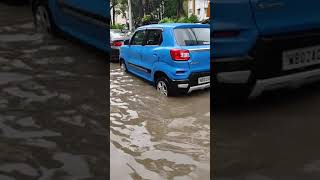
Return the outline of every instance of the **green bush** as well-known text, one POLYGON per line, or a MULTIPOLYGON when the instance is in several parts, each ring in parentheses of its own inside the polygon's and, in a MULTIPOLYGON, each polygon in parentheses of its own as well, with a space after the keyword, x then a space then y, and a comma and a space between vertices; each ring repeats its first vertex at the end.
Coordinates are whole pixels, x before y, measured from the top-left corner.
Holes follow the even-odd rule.
POLYGON ((188 17, 182 17, 178 19, 177 18, 175 22, 180 23, 189 23, 188 17))
POLYGON ((159 23, 174 23, 175 22, 174 19, 166 17, 167 18, 163 18, 159 23))
POLYGON ((188 19, 189 22, 192 23, 198 23, 199 21, 198 17, 196 15, 192 14, 188 19))
POLYGON ((125 25, 123 24, 113 24, 115 25, 111 25, 111 29, 121 29, 121 30, 125 29, 125 25))
POLYGON ((152 19, 151 15, 145 15, 142 20, 143 22, 147 22, 152 20, 152 19))
POLYGON ((162 19, 159 23, 198 23, 199 21, 198 17, 196 15, 192 15, 189 17, 181 17, 177 19, 178 18, 169 18, 167 17, 162 19))

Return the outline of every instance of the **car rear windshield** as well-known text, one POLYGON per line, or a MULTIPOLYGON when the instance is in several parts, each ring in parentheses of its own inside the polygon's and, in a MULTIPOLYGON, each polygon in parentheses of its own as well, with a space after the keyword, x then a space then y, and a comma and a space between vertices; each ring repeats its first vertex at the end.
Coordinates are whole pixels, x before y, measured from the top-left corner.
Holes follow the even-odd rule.
POLYGON ((210 45, 210 28, 180 28, 174 30, 175 37, 178 45, 183 46, 187 46, 206 45, 210 45))

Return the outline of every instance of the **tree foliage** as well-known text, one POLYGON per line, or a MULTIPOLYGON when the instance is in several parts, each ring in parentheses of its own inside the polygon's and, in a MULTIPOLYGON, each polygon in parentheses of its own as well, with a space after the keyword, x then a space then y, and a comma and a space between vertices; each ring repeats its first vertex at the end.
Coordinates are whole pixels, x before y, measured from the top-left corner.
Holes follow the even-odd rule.
POLYGON ((164 0, 165 7, 164 12, 164 17, 174 18, 178 18, 186 16, 186 11, 185 13, 183 6, 184 4, 184 0, 164 0))
POLYGON ((110 12, 111 10, 113 15, 112 18, 112 23, 115 24, 115 16, 117 15, 121 15, 126 18, 127 18, 128 1, 129 0, 110 0, 110 12))
MULTIPOLYGON (((136 26, 142 25, 145 22, 150 22, 160 20, 160 13, 163 12, 162 17, 173 18, 177 19, 178 18, 185 17, 186 13, 184 9, 184 4, 185 0, 131 0, 132 8, 132 12, 133 24, 136 26), (165 7, 162 10, 161 7, 165 7)), ((110 10, 115 13, 112 14, 116 15, 114 14, 120 14, 124 17, 128 17, 127 13, 128 5, 128 0, 110 0, 111 3, 110 10), (113 7, 118 7, 116 8, 113 7)), ((113 17, 112 18, 114 23, 115 18, 113 17)))
POLYGON ((198 17, 194 15, 193 15, 189 17, 187 17, 173 18, 169 18, 167 17, 162 19, 159 23, 198 23, 199 21, 198 17))

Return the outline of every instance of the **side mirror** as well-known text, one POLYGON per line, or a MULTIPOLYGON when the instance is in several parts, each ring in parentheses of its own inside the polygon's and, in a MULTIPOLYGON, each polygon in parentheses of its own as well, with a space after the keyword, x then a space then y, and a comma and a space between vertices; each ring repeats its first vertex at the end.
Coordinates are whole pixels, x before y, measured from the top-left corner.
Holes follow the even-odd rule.
POLYGON ((124 45, 129 45, 130 44, 130 40, 128 39, 124 41, 124 45))

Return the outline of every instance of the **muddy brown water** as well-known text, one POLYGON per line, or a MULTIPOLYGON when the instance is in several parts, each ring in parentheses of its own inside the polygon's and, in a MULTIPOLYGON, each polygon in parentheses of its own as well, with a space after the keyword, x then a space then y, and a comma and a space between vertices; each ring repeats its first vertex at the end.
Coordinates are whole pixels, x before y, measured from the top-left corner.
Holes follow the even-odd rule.
POLYGON ((120 70, 118 64, 111 64, 110 135, 111 143, 110 148, 106 142, 107 138, 106 127, 108 118, 107 114, 106 83, 108 63, 105 56, 76 42, 59 37, 42 35, 34 32, 30 8, 25 6, 17 7, 0 4, 0 150, 0 180, 7 180, 52 180, 76 180, 80 179, 93 180, 107 179, 106 163, 111 163, 111 180, 118 180, 142 179, 203 180, 209 179, 210 167, 210 128, 209 91, 196 92, 190 95, 177 98, 165 98, 159 95, 153 87, 140 79, 130 74, 123 74, 120 70), (109 148, 111 153, 110 160, 106 153, 109 148))
POLYGON ((135 179, 133 180, 148 179, 157 180, 161 179, 184 180, 204 180, 209 179, 210 167, 210 90, 196 92, 186 96, 169 98, 161 96, 152 85, 129 73, 122 72, 117 62, 110 65, 110 105, 110 137, 111 179, 135 179))
POLYGON ((312 180, 316 180, 320 179, 320 150, 319 137, 320 133, 319 129, 320 125, 319 117, 320 95, 320 87, 318 82, 314 84, 291 90, 279 90, 272 92, 266 93, 254 100, 235 104, 225 104, 214 107, 214 126, 216 130, 215 142, 215 157, 213 163, 214 164, 215 180, 301 180, 305 179, 312 180))
POLYGON ((106 79, 108 62, 106 56, 98 53, 92 49, 59 37, 42 35, 34 32, 30 8, 26 6, 10 6, 0 3, 0 180, 7 180, 56 180, 101 179, 106 180, 107 173, 106 165, 109 161, 109 157, 106 152, 109 148, 106 143, 107 135, 106 131, 107 117, 106 79))

